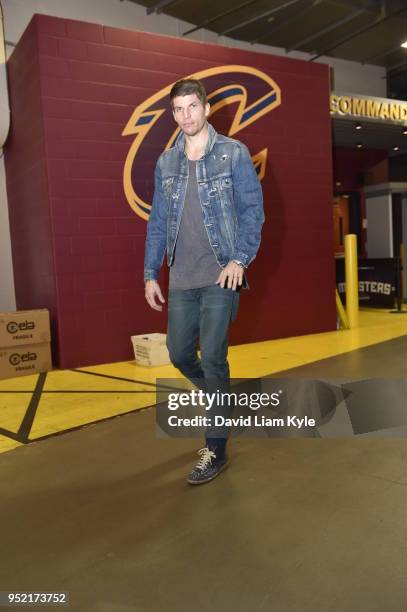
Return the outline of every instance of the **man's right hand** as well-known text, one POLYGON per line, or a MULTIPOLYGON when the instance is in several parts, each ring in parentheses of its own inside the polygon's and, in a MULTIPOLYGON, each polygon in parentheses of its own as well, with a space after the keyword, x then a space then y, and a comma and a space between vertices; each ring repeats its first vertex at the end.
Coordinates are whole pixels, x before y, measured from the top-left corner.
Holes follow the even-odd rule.
POLYGON ((166 303, 158 283, 156 280, 147 280, 145 284, 145 297, 147 301, 151 308, 158 311, 162 311, 163 306, 156 302, 156 296, 162 303, 166 303))

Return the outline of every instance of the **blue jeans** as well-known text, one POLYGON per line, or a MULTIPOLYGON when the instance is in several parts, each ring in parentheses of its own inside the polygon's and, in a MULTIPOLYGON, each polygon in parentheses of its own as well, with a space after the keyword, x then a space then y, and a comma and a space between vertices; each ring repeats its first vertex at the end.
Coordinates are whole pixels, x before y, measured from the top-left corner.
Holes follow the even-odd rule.
MULTIPOLYGON (((229 365, 227 360, 228 346, 228 334, 230 325, 237 315, 240 294, 228 288, 222 288, 218 285, 211 285, 206 287, 188 290, 170 290, 168 305, 168 321, 167 344, 171 361, 176 368, 193 383, 207 392, 229 392, 230 388, 229 371, 229 365), (199 338, 201 358, 197 355, 197 344, 199 338)), ((228 436, 228 428, 212 426, 206 430, 206 438, 223 438, 228 436)), ((209 416, 213 419, 216 414, 229 418, 231 411, 230 406, 214 404, 209 416)))

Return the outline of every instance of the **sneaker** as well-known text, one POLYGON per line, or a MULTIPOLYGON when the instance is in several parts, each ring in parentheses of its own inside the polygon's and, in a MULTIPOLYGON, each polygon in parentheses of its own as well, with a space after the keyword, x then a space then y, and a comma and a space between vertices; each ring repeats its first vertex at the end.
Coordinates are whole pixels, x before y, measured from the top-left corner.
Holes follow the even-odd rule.
POLYGON ((190 484, 203 484, 215 478, 227 465, 227 459, 226 455, 223 459, 217 459, 215 452, 206 447, 199 450, 198 452, 201 456, 201 458, 188 476, 187 481, 190 484))

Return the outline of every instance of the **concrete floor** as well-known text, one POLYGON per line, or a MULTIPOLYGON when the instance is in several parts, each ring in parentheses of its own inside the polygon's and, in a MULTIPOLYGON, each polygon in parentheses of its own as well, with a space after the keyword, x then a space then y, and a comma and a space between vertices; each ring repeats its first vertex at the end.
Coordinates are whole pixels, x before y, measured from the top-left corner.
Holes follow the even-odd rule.
MULTIPOLYGON (((179 612, 201 611, 346 612, 404 612, 407 608, 407 439, 234 439, 230 445, 230 466, 219 478, 205 486, 189 487, 184 479, 194 462, 197 440, 155 438, 154 409, 147 409, 24 446, 0 455, 2 560, 0 569, 1 590, 70 591, 70 610, 88 612, 164 611, 179 612)), ((407 376, 407 337, 401 338, 304 366, 305 376, 381 376, 407 376)))

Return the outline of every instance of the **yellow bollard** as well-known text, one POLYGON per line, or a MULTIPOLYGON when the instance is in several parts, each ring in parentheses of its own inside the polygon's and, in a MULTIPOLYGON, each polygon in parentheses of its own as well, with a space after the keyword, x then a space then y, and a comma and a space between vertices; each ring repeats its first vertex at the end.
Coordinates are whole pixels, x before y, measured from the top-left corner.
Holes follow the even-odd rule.
POLYGON ((358 288, 358 270, 357 247, 357 238, 355 234, 345 235, 345 273, 346 295, 346 309, 350 329, 358 327, 359 323, 359 311, 358 288))
POLYGON ((339 294, 337 290, 336 291, 336 302, 337 312, 339 316, 339 318, 343 328, 348 329, 349 329, 349 324, 346 312, 344 308, 339 294))

